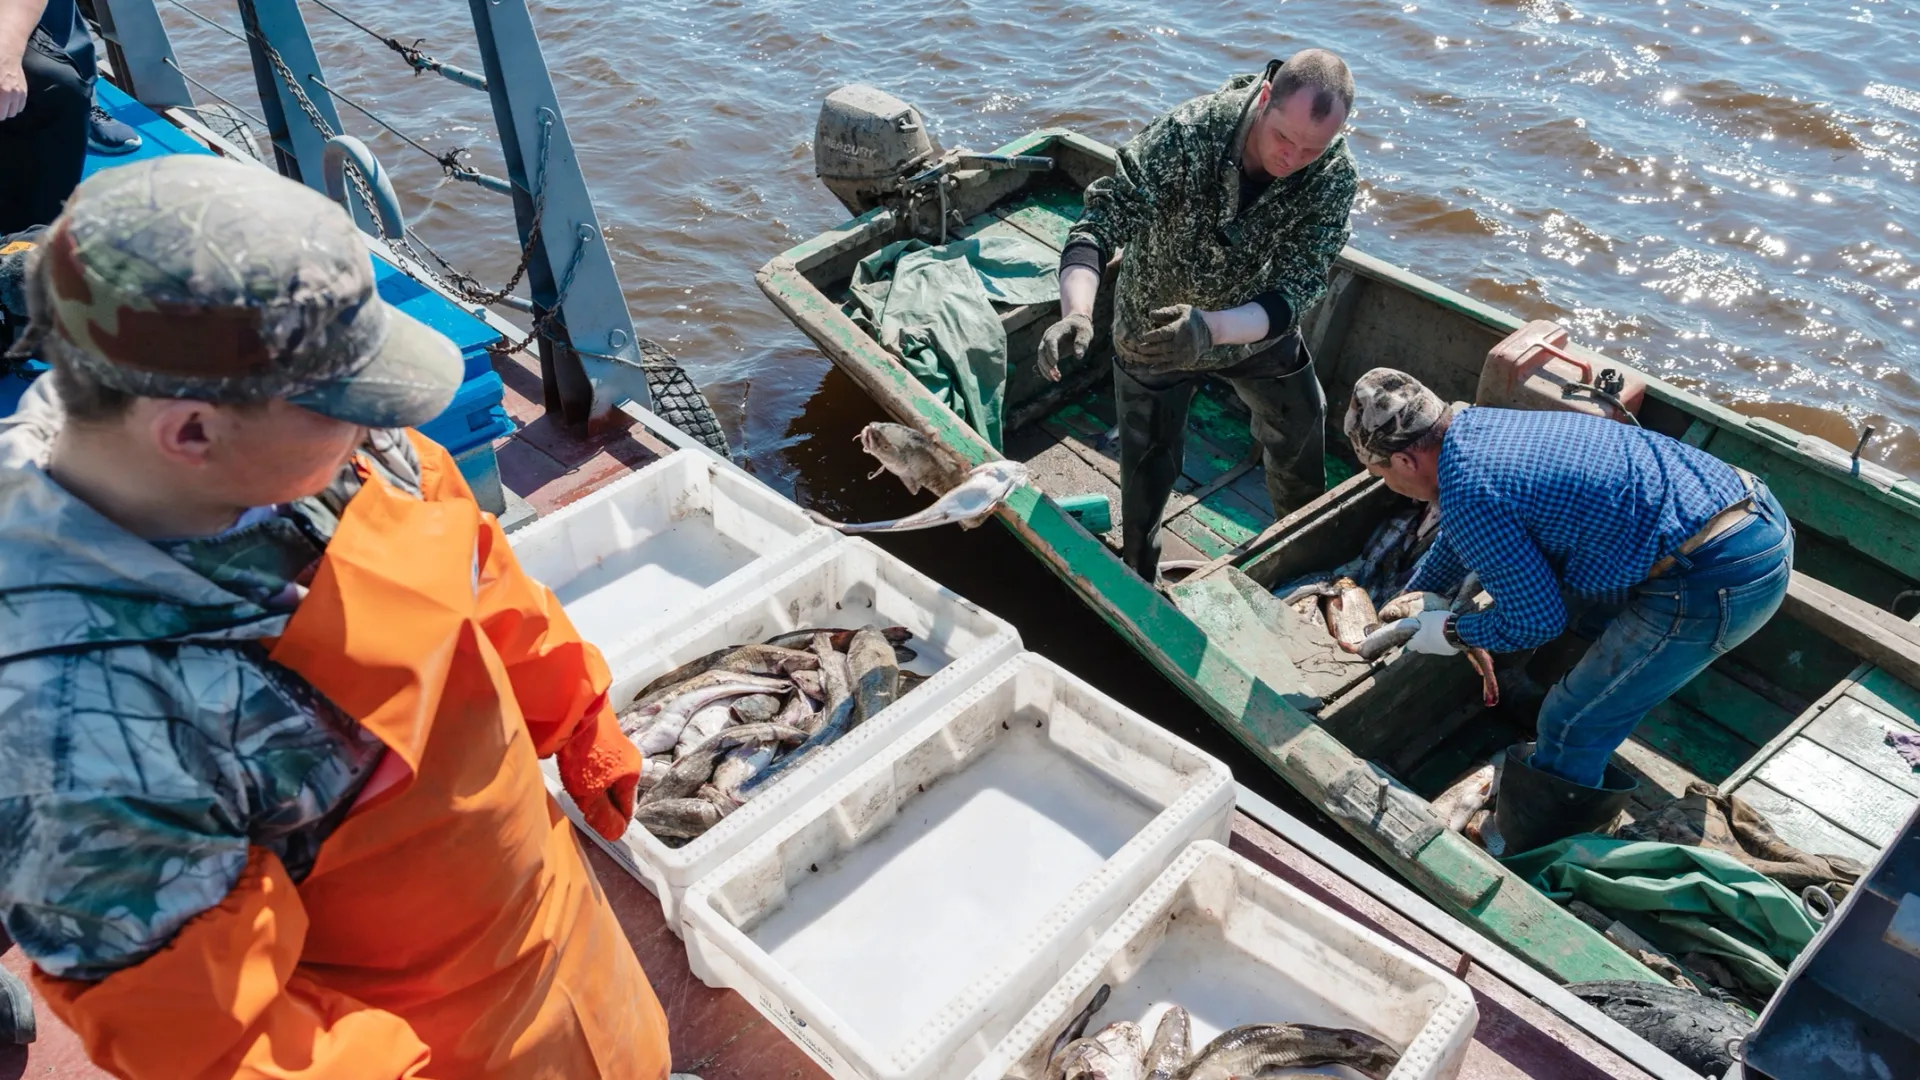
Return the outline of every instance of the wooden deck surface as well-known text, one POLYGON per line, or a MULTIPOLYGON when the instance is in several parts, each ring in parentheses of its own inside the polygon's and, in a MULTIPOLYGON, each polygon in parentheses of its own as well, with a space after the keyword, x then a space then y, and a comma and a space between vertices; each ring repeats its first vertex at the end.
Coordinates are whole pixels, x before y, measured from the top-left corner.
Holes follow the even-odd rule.
POLYGON ((1870 864, 1894 837, 1920 798, 1920 777, 1886 741, 1888 732, 1920 733, 1920 692, 1868 665, 1849 677, 1777 735, 1730 779, 1729 790, 1759 808, 1782 838, 1806 851, 1845 855, 1870 864))
MULTIPOLYGON (((1233 850, 1344 914, 1384 934, 1448 970, 1461 972, 1475 995, 1481 1019, 1460 1075, 1463 1080, 1592 1080, 1646 1076, 1482 967, 1461 964, 1461 955, 1251 819, 1236 814, 1231 844, 1233 850)), ((681 941, 667 926, 653 895, 593 845, 584 844, 589 859, 668 1016, 674 1068, 712 1080, 824 1080, 826 1074, 737 993, 705 987, 690 973, 681 941)), ((41 1037, 29 1047, 0 1047, 0 1080, 91 1080, 109 1075, 87 1062, 73 1033, 56 1022, 36 997, 41 1037)), ((29 965, 18 949, 8 948, 0 963, 23 977, 29 965)))

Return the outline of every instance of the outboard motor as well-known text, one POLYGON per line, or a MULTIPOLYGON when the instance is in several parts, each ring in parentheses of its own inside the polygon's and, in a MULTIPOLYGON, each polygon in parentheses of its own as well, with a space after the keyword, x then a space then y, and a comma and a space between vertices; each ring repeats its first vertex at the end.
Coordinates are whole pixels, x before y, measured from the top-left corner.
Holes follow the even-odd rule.
POLYGON ((879 89, 858 83, 834 90, 823 103, 818 119, 814 149, 817 175, 852 214, 859 215, 881 204, 885 195, 897 189, 900 181, 922 169, 941 153, 928 131, 918 109, 879 89))

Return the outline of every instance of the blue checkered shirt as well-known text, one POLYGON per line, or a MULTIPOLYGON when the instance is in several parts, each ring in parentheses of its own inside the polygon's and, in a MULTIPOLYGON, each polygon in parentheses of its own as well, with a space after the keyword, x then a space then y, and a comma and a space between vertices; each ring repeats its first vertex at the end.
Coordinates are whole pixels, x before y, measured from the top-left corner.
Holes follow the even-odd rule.
POLYGON ((1594 600, 1620 602, 1629 588, 1645 580, 1653 563, 1673 553, 1715 515, 1745 495, 1744 482, 1733 468, 1704 452, 1666 436, 1584 414, 1475 407, 1457 413, 1443 440, 1438 466, 1439 535, 1415 569, 1408 589, 1451 594, 1472 569, 1495 602, 1487 611, 1460 616, 1455 627, 1462 642, 1501 653, 1542 645, 1560 634, 1568 621, 1561 590, 1594 600))

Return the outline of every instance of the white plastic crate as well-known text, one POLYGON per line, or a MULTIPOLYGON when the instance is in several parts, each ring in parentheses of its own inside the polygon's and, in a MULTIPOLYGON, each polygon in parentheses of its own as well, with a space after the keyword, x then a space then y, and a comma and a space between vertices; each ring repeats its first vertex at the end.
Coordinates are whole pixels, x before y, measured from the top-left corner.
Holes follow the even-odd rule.
POLYGON ((835 543, 840 535, 811 521, 798 507, 740 471, 696 451, 682 449, 515 532, 511 541, 522 568, 554 591, 583 638, 599 647, 613 668, 746 590, 784 571, 802 557, 835 543))
MULTIPOLYGON (((702 836, 676 849, 635 825, 617 842, 596 841, 659 897, 669 926, 679 932, 681 896, 691 883, 741 849, 802 802, 824 790, 903 731, 1021 650, 1016 629, 866 541, 848 540, 822 551, 615 671, 609 699, 622 711, 650 681, 682 664, 729 645, 754 643, 803 627, 903 626, 914 635, 906 645, 918 655, 903 669, 931 677, 883 711, 757 790, 756 795, 702 836)), ((577 820, 577 812, 550 773, 549 780, 564 809, 577 820)))
POLYGON ((1036 655, 1023 652, 688 890, 682 920, 693 972, 711 985, 735 988, 840 1080, 922 1080, 966 1075, 1140 892, 1194 839, 1227 837, 1234 790, 1226 767, 1036 655))
MULTIPOLYGON (((1142 895, 973 1072, 971 1080, 1039 1080, 1056 1037, 1105 983, 1112 996, 1090 1023, 1088 1033, 1119 1019, 1139 1022, 1149 1041, 1166 1005, 1177 1003, 1190 1011, 1194 1052, 1223 1031, 1242 1024, 1292 1022, 1358 1029, 1383 1039, 1403 1052, 1389 1080, 1442 1080, 1456 1076, 1477 1023, 1477 1005, 1465 983, 1393 942, 1331 909, 1214 842, 1195 843, 1142 895)), ((1328 1068, 1330 1075, 1360 1077, 1353 1070, 1328 1068)))

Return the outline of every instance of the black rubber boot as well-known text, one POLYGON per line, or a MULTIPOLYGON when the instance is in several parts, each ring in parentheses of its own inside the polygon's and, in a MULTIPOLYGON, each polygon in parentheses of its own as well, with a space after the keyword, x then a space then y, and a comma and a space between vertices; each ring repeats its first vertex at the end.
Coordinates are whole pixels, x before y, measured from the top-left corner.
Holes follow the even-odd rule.
POLYGON ((1500 767, 1494 802, 1494 826, 1503 843, 1502 857, 1510 857, 1567 837, 1604 828, 1625 809, 1639 781, 1609 762, 1603 777, 1603 787, 1596 788, 1574 783, 1530 765, 1533 742, 1510 746, 1500 767))
POLYGON ((1116 357, 1113 368, 1120 448, 1122 560, 1147 582, 1157 581, 1161 549, 1161 520, 1182 468, 1187 418, 1197 380, 1183 376, 1159 378, 1129 373, 1116 357))
POLYGON ((23 1044, 31 1043, 36 1039, 37 1030, 30 991, 24 982, 6 970, 0 968, 0 1043, 23 1044))

